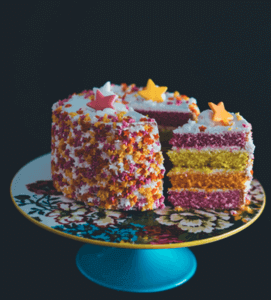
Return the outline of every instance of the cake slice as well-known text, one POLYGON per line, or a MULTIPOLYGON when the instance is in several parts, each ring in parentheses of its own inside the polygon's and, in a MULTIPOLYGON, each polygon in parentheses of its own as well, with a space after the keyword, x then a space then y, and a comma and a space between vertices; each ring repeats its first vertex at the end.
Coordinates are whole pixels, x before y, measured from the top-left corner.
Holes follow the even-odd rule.
POLYGON ((189 120, 187 124, 179 127, 173 131, 173 138, 169 141, 173 148, 167 153, 174 166, 167 175, 171 181, 172 187, 168 191, 168 200, 174 207, 189 208, 233 209, 238 208, 245 204, 248 199, 248 193, 252 179, 254 152, 255 147, 252 140, 252 126, 238 113, 230 113, 226 111, 222 102, 217 105, 209 103, 212 110, 205 110, 198 117, 197 122, 189 120))
POLYGON ((126 105, 118 102, 117 96, 112 92, 105 89, 101 91, 96 89, 73 95, 54 104, 52 108, 52 116, 51 171, 54 185, 57 190, 63 193, 66 197, 85 202, 90 205, 113 210, 150 210, 164 207, 163 184, 163 179, 165 171, 159 138, 158 127, 156 121, 141 114, 126 105))

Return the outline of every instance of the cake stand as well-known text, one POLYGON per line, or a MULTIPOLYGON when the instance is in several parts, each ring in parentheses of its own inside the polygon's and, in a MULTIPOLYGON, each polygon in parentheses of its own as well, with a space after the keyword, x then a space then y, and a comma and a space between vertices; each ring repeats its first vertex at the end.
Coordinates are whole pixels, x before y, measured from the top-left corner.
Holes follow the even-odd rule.
POLYGON ((76 264, 82 274, 97 284, 120 291, 139 292, 158 292, 179 286, 191 278, 196 271, 197 263, 194 255, 188 247, 209 243, 223 239, 237 233, 251 225, 261 214, 265 205, 265 193, 260 183, 254 179, 250 190, 251 202, 244 210, 218 211, 207 209, 180 211, 176 211, 169 206, 152 211, 141 212, 135 211, 117 211, 101 209, 88 206, 83 203, 68 199, 54 189, 52 182, 50 168, 50 152, 30 162, 18 171, 12 181, 10 189, 12 201, 17 209, 28 219, 40 227, 57 234, 86 243, 78 251, 76 258, 76 264))

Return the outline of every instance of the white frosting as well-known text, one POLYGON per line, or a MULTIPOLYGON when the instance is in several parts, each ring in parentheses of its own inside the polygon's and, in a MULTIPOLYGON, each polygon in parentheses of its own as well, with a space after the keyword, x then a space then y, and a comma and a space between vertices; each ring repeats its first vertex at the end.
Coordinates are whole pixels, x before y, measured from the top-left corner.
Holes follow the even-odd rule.
MULTIPOLYGON (((115 116, 120 112, 126 112, 126 116, 131 116, 137 123, 141 118, 146 116, 134 111, 134 109, 138 110, 149 111, 156 111, 179 112, 191 112, 188 106, 193 103, 197 103, 196 99, 190 98, 187 100, 182 100, 180 105, 176 105, 178 101, 174 97, 174 93, 167 92, 162 94, 162 98, 164 99, 164 102, 158 102, 150 100, 147 100, 142 97, 138 95, 138 92, 133 92, 125 96, 125 101, 129 102, 128 106, 117 102, 113 104, 114 109, 108 108, 101 110, 97 110, 93 109, 86 104, 91 101, 89 98, 84 98, 84 95, 78 95, 74 94, 68 101, 64 103, 62 107, 63 111, 70 113, 76 113, 76 111, 81 110, 86 114, 89 113, 90 118, 92 123, 98 122, 96 116, 102 116, 105 114, 115 116), (64 107, 68 104, 71 104, 71 107, 64 107), (168 98, 174 98, 174 100, 168 100, 168 98), (169 106, 168 103, 172 103, 169 106)), ((101 88, 94 87, 93 90, 95 96, 98 89, 104 96, 115 95, 121 98, 124 94, 121 85, 112 85, 108 80, 101 88)), ((58 102, 53 104, 52 109, 54 110, 60 106, 58 102)), ((77 120, 81 115, 77 115, 73 117, 73 120, 77 120)), ((197 106, 193 107, 198 110, 197 106)), ((143 90, 142 86, 139 90, 143 90)))
POLYGON ((108 80, 103 86, 99 88, 95 87, 93 89, 94 94, 96 95, 97 90, 99 89, 100 91, 103 95, 103 96, 116 95, 115 93, 114 93, 110 90, 111 84, 110 80, 109 82, 108 80))
MULTIPOLYGON (((126 106, 127 105, 121 104, 123 103, 114 102, 113 105, 114 109, 110 108, 107 108, 103 110, 96 110, 86 105, 91 101, 89 98, 84 99, 84 95, 74 95, 62 106, 62 110, 67 112, 68 113, 75 113, 79 110, 82 110, 84 114, 88 113, 91 120, 91 123, 95 123, 99 120, 95 116, 103 117, 106 113, 109 117, 109 115, 117 117, 116 116, 117 114, 121 112, 126 112, 125 116, 129 116, 135 120, 135 122, 139 122, 140 118, 145 118, 145 116, 137 112, 135 112, 133 108, 128 107, 128 110, 126 106), (68 104, 72 104, 71 105, 70 107, 64 107, 68 104)), ((57 101, 57 103, 53 104, 52 109, 54 110, 58 107, 60 106, 57 101)), ((71 119, 75 121, 79 119, 80 115, 78 114, 71 119)))
POLYGON ((173 131, 173 133, 199 133, 200 131, 199 126, 203 126, 207 127, 204 132, 205 133, 212 133, 212 134, 232 131, 233 132, 250 132, 252 127, 251 128, 251 124, 246 121, 242 116, 242 120, 238 120, 236 114, 232 113, 230 113, 233 117, 233 119, 229 122, 230 126, 223 126, 220 122, 216 122, 212 120, 212 114, 213 116, 212 110, 207 110, 203 111, 199 114, 197 122, 196 121, 188 120, 188 123, 184 124, 183 126, 179 126, 178 128, 173 131))
MULTIPOLYGON (((247 177, 248 175, 249 179, 245 182, 251 182, 252 178, 253 178, 250 172, 251 171, 253 166, 253 162, 251 161, 250 160, 250 164, 248 164, 246 168, 242 171, 239 171, 227 169, 212 169, 211 173, 209 173, 209 175, 211 174, 213 175, 217 173, 229 173, 244 172, 247 177)), ((169 175, 173 175, 182 174, 187 172, 195 174, 196 173, 205 173, 203 170, 194 168, 187 168, 183 167, 183 169, 187 169, 183 171, 176 171, 175 168, 171 169, 171 171, 167 174, 169 175)))
MULTIPOLYGON (((192 189, 196 191, 197 192, 206 192, 206 190, 204 189, 197 188, 191 187, 193 188, 170 188, 169 191, 177 192, 190 190, 192 189)), ((217 188, 219 189, 211 189, 213 190, 209 193, 218 192, 227 192, 235 190, 240 190, 238 189, 221 189, 217 188)))
MULTIPOLYGON (((144 89, 141 86, 137 92, 131 92, 130 94, 126 94, 125 101, 129 102, 129 106, 130 106, 137 110, 154 111, 178 112, 191 112, 188 106, 194 103, 197 104, 196 99, 191 97, 187 100, 182 100, 181 104, 177 105, 177 99, 170 100, 167 98, 173 98, 174 93, 166 92, 161 95, 164 101, 162 102, 158 102, 150 100, 147 100, 139 95, 138 92, 144 89), (171 105, 167 102, 172 103, 171 105)), ((120 97, 121 97, 126 93, 122 91, 122 87, 119 85, 111 85, 111 90, 120 97)), ((197 106, 194 108, 198 110, 197 106)))
POLYGON ((194 150, 195 151, 212 151, 223 150, 235 152, 236 151, 244 152, 248 152, 249 156, 252 160, 253 156, 252 154, 253 154, 255 149, 255 145, 253 144, 252 139, 250 136, 249 139, 246 143, 244 148, 242 148, 239 146, 226 146, 208 147, 204 147, 200 148, 200 150, 193 148, 182 148, 174 146, 173 146, 171 150, 177 152, 182 151, 185 149, 189 150, 190 151, 194 150))
MULTIPOLYGON (((184 172, 195 173, 204 173, 205 175, 205 171, 201 169, 184 167, 180 167, 183 170, 179 171, 176 171, 176 168, 180 168, 178 167, 174 167, 173 170, 172 168, 168 174, 168 175, 175 174, 173 175, 179 174, 186 173, 184 172)), ((246 172, 246 168, 244 171, 240 171, 232 169, 226 169, 220 168, 222 169, 214 169, 216 168, 212 169, 210 174, 221 173, 233 173, 246 172)))
POLYGON ((203 151, 212 151, 210 152, 218 151, 227 150, 225 151, 240 152, 248 152, 244 149, 240 149, 240 147, 236 146, 228 146, 210 147, 204 147, 200 148, 200 150, 193 148, 181 148, 176 146, 172 146, 172 149, 168 151, 170 152, 174 152, 173 151, 178 153, 183 151, 200 152, 200 153, 203 151))

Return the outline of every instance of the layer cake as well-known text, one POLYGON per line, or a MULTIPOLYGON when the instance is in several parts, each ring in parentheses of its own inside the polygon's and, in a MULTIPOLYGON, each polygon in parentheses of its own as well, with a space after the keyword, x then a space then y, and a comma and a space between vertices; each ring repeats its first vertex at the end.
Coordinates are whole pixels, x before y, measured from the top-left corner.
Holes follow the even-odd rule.
POLYGON ((252 139, 252 126, 238 113, 230 113, 225 110, 223 102, 221 102, 217 105, 209 103, 210 109, 201 112, 196 123, 196 121, 189 120, 187 124, 179 127, 173 131, 173 137, 169 142, 173 147, 167 153, 174 166, 167 175, 173 187, 168 190, 168 200, 174 207, 183 208, 193 208, 232 209, 241 207, 249 201, 248 196, 253 173, 254 145, 252 139))

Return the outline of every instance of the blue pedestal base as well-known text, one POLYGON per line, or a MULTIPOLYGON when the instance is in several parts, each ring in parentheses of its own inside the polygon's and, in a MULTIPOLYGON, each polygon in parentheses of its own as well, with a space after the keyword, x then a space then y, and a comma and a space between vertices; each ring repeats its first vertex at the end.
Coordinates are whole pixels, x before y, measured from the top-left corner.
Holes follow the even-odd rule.
POLYGON ((115 290, 133 292, 158 292, 176 287, 188 281, 195 273, 197 265, 196 259, 193 253, 187 248, 157 249, 134 249, 105 247, 96 245, 86 244, 78 251, 76 258, 76 264, 82 274, 92 281, 98 284, 115 290))

